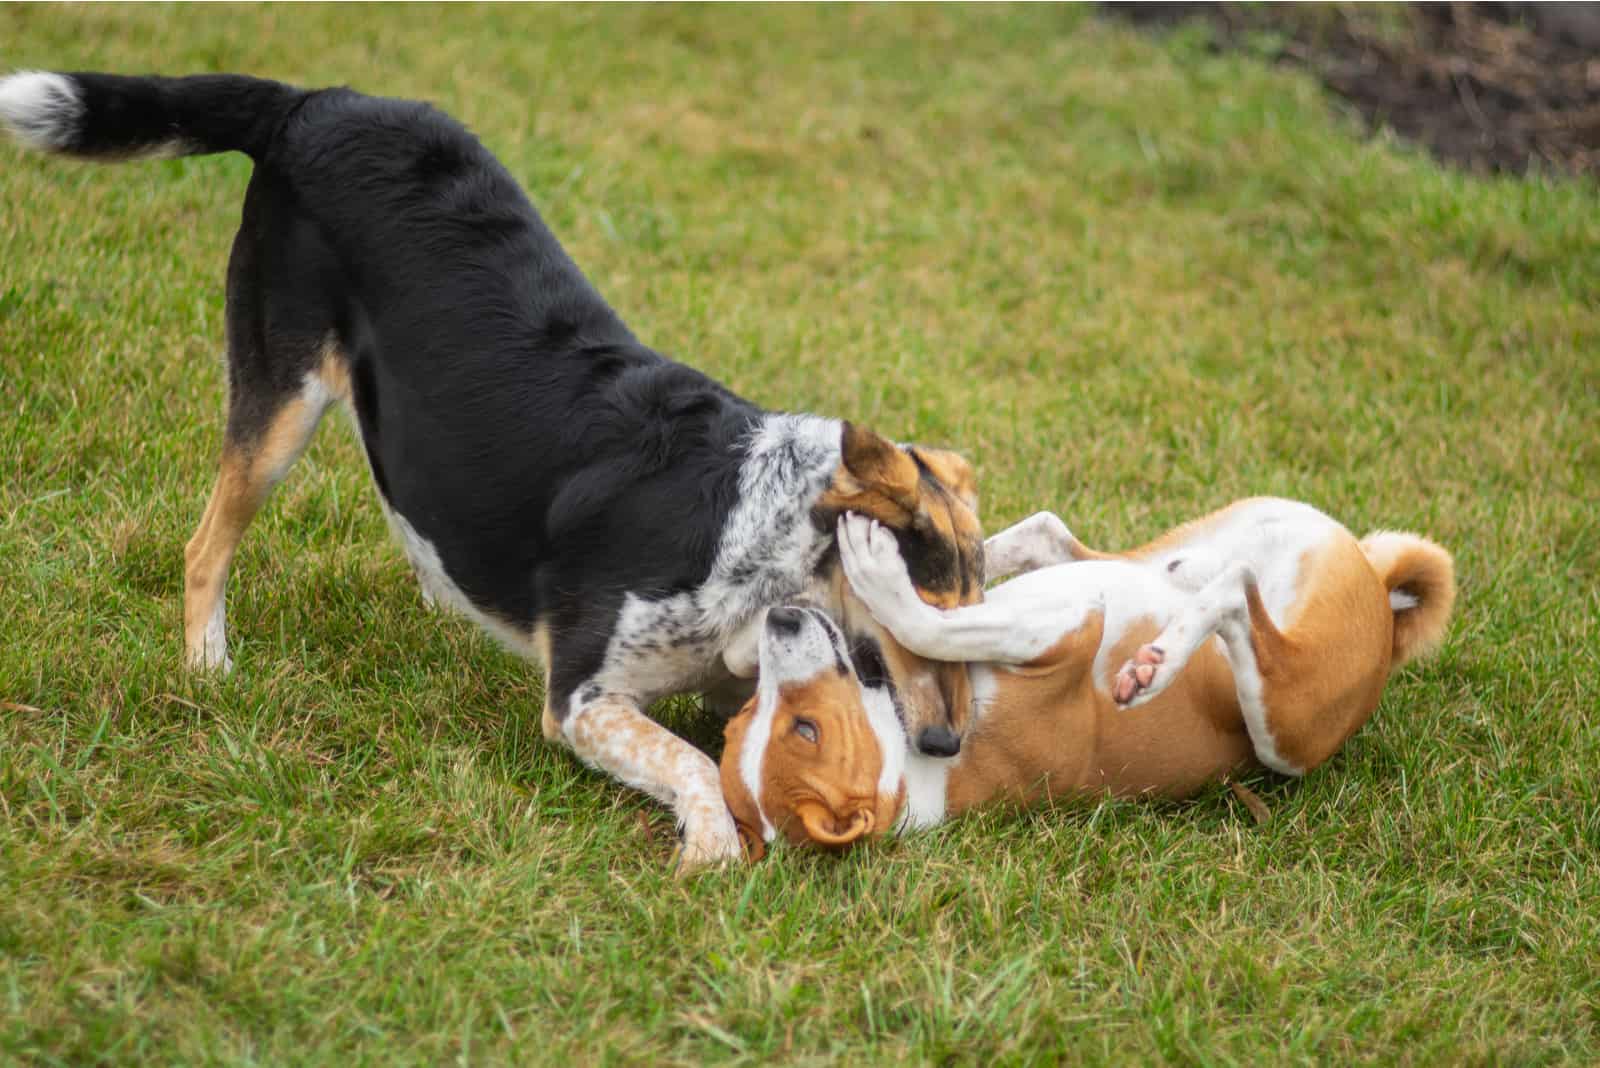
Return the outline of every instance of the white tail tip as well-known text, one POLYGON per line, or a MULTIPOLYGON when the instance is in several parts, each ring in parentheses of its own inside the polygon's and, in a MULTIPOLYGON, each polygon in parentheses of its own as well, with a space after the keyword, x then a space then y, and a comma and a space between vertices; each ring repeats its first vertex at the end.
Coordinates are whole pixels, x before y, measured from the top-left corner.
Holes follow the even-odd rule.
POLYGON ((77 87, 70 77, 50 72, 22 71, 0 79, 0 119, 18 141, 27 147, 41 151, 60 151, 69 147, 77 136, 83 117, 84 107, 77 87))
POLYGON ((1421 603, 1420 599, 1412 593, 1397 589, 1389 591, 1389 598, 1392 611, 1397 612, 1406 611, 1417 608, 1421 603))

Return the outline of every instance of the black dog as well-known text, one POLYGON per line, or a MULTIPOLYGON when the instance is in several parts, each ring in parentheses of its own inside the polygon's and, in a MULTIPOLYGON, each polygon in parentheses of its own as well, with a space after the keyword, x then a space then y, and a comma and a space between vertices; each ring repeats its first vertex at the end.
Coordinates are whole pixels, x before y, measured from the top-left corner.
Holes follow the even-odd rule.
POLYGON ((546 733, 564 738, 581 757, 673 806, 684 829, 684 858, 689 864, 737 856, 740 843, 721 796, 715 765, 641 712, 654 697, 755 672, 754 633, 767 605, 809 596, 843 619, 864 675, 892 678, 904 719, 927 751, 952 753, 966 710, 949 711, 934 667, 908 655, 848 597, 834 547, 835 519, 846 510, 868 513, 896 531, 918 584, 930 602, 954 606, 980 597, 982 561, 970 467, 952 453, 898 446, 865 430, 821 417, 768 413, 641 344, 572 263, 507 171, 464 127, 423 103, 368 97, 346 89, 308 91, 245 76, 127 77, 102 74, 20 73, 0 81, 0 118, 28 146, 95 159, 242 151, 255 161, 227 276, 229 408, 218 482, 186 554, 185 641, 192 666, 227 669, 223 587, 243 531, 336 399, 352 406, 379 495, 428 597, 467 613, 513 648, 543 660, 547 669, 546 733))

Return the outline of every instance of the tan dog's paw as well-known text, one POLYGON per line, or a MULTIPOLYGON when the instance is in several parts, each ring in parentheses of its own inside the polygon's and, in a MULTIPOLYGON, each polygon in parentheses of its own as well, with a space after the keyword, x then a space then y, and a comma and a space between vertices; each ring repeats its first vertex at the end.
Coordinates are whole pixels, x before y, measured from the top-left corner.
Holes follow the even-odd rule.
POLYGON ((1165 652, 1157 646, 1147 644, 1136 651, 1134 657, 1125 663, 1114 679, 1112 689, 1115 702, 1125 707, 1132 707, 1143 698, 1154 695, 1151 691, 1155 685, 1159 667, 1165 662, 1165 652))
POLYGON ((693 813, 686 817, 682 830, 682 840, 676 853, 676 871, 682 877, 713 867, 726 867, 737 863, 743 859, 743 847, 733 820, 724 806, 719 803, 712 812, 712 806, 706 806, 704 811, 693 813))

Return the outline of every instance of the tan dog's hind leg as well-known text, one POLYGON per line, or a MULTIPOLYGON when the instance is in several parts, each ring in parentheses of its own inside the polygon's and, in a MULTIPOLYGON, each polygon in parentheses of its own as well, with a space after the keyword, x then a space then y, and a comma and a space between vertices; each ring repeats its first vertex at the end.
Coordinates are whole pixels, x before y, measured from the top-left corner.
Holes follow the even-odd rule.
POLYGON ((1350 598, 1332 597, 1326 609, 1313 601, 1302 608, 1301 622, 1287 635, 1274 624, 1261 599, 1254 573, 1247 565, 1234 562, 1201 589, 1156 638, 1136 652, 1113 681, 1113 697, 1129 709, 1150 700, 1164 690, 1205 642, 1220 635, 1233 676, 1241 712, 1258 759, 1268 768, 1296 777, 1327 760, 1369 716, 1378 700, 1389 665, 1382 646, 1387 634, 1350 610, 1350 598))
POLYGON ((187 665, 193 669, 230 671, 232 663, 226 651, 225 590, 231 563, 244 532, 262 504, 306 446, 328 402, 328 393, 317 384, 291 399, 272 418, 249 445, 229 439, 224 445, 218 477, 202 518, 185 551, 184 632, 187 665))
POLYGON ((682 831, 680 862, 683 871, 740 859, 743 851, 736 827, 724 800, 717 766, 703 753, 646 716, 632 699, 618 694, 604 694, 586 699, 575 695, 572 710, 559 728, 580 759, 649 794, 673 809, 682 831))

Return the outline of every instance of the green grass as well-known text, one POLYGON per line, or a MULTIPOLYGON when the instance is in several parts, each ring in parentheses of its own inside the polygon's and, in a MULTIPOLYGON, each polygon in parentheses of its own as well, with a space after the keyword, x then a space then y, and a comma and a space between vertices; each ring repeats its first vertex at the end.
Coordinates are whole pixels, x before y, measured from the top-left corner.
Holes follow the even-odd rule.
MULTIPOLYGON (((0 150, 0 702, 0 1061, 63 1063, 825 1062, 1546 1063, 1600 1060, 1600 764, 1599 689, 1600 221, 1594 184, 1475 179, 1442 171, 1414 148, 1361 136, 1309 79, 1207 49, 1193 32, 1155 41, 1064 8, 64 8, 0 6, 5 67, 236 70, 431 99, 466 120, 517 174, 579 262, 643 337, 768 405, 852 416, 897 436, 960 446, 978 464, 990 528, 1049 506, 1093 544, 1126 544, 1244 493, 1300 496, 1349 524, 1421 529, 1455 550, 1463 596, 1442 655, 1395 678, 1373 723, 1305 782, 1255 781, 1273 815, 1262 827, 1222 788, 1184 806, 1112 804, 980 817, 838 860, 781 850, 759 866, 678 882, 668 872, 672 829, 664 813, 540 740, 538 675, 457 619, 429 614, 385 530, 348 428, 333 420, 246 538, 229 598, 237 673, 219 682, 180 670, 181 549, 201 511, 220 438, 223 269, 249 166, 238 157, 96 167, 0 150)), ((681 702, 663 715, 710 745, 718 733, 681 702)))

